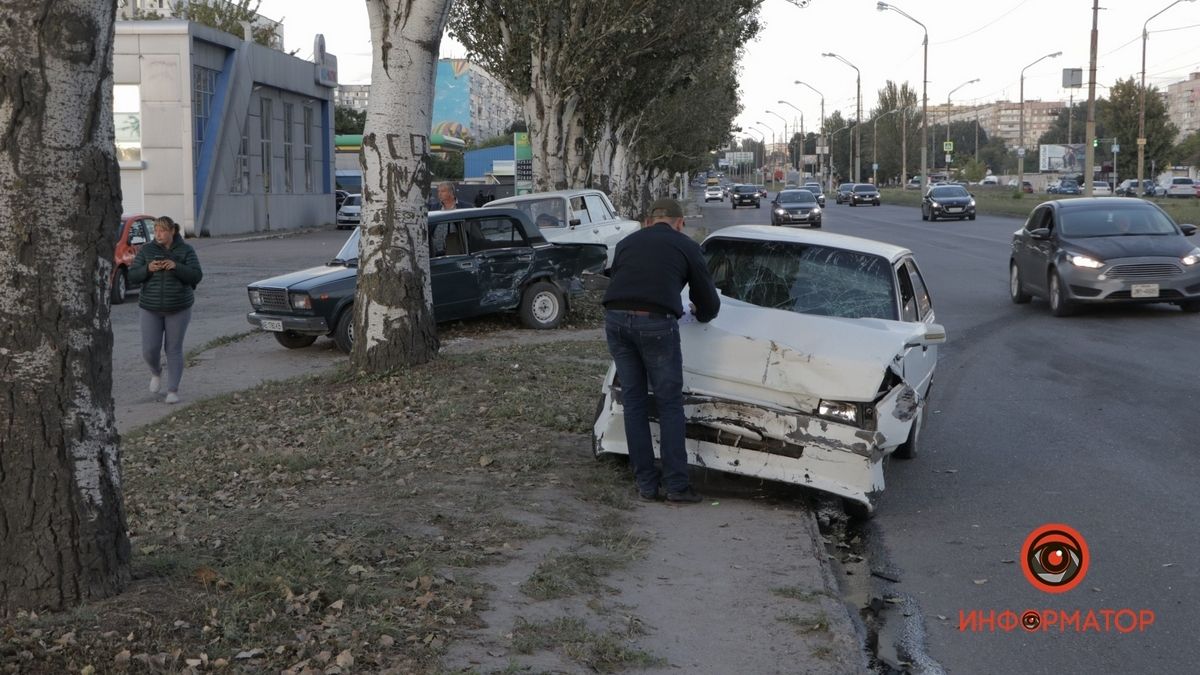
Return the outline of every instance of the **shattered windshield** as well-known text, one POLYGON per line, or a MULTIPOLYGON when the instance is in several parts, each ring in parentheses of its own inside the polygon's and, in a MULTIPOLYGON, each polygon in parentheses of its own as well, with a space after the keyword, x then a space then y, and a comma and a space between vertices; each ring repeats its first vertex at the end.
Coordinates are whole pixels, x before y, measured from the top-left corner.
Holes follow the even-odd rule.
POLYGON ((788 310, 797 313, 848 318, 866 318, 897 319, 892 269, 888 261, 880 256, 830 247, 790 242, 720 239, 712 239, 705 244, 704 250, 709 269, 717 286, 725 296, 763 307, 788 310))

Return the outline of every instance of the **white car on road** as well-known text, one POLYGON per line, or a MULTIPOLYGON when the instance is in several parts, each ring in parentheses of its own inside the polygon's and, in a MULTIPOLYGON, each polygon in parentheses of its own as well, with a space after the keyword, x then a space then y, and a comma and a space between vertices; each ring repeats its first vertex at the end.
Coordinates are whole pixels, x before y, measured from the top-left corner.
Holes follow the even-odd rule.
MULTIPOLYGON (((887 456, 912 457, 918 453, 928 394, 945 332, 937 322, 929 292, 910 250, 889 244, 836 234, 758 226, 732 226, 708 236, 702 247, 722 299, 719 316, 708 324, 680 320, 688 458, 693 465, 810 487, 845 498, 869 513, 884 486, 883 461, 887 456)), ((627 454, 620 382, 611 366, 602 387, 593 433, 594 453, 627 454)), ((652 416, 652 432, 657 435, 656 419, 652 416)))
POLYGON ((1113 196, 1113 191, 1111 185, 1105 181, 1094 181, 1092 185, 1092 192, 1093 196, 1113 196))
POLYGON ((711 200, 724 201, 725 195, 725 191, 721 186, 706 186, 704 197, 706 203, 711 200))
POLYGON ((489 201, 488 206, 502 206, 516 208, 526 213, 538 226, 546 240, 557 243, 582 243, 605 244, 608 248, 608 257, 605 267, 611 267, 617 242, 641 228, 637 221, 620 217, 604 192, 594 189, 576 189, 570 190, 525 194, 489 201))
POLYGON ((1173 177, 1166 185, 1166 196, 1170 197, 1193 198, 1197 196, 1196 184, 1193 179, 1185 177, 1173 177))

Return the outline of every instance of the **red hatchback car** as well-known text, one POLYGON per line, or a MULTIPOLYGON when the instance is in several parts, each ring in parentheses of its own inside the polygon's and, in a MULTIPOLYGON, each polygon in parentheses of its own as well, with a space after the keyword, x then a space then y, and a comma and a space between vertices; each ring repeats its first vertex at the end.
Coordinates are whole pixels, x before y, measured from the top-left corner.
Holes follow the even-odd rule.
POLYGON ((133 262, 142 245, 153 237, 153 216, 139 214, 123 216, 114 251, 114 264, 110 286, 111 305, 124 303, 130 288, 127 276, 129 267, 133 262))

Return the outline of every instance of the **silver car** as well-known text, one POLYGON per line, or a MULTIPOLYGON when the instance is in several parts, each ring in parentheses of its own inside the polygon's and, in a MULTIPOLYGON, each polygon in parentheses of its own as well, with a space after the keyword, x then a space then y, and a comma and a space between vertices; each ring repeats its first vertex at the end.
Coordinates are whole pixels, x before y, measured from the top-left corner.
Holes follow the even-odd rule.
POLYGON ((352 229, 360 224, 361 218, 361 194, 348 195, 336 213, 336 223, 337 229, 352 229))
POLYGON ((1114 198, 1083 198, 1046 202, 1035 208, 1025 225, 1013 235, 1010 262, 1010 297, 1015 304, 1028 303, 1033 295, 1046 298, 1054 316, 1067 316, 1086 303, 1174 303, 1186 312, 1200 312, 1200 249, 1188 238, 1198 230, 1193 224, 1177 225, 1160 207, 1145 200, 1114 198))

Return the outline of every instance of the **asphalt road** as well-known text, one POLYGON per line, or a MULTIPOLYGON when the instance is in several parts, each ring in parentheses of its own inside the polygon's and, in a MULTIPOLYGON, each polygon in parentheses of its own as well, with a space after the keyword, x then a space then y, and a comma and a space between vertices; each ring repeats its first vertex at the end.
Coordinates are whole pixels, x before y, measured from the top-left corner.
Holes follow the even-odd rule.
MULTIPOLYGON (((198 349, 219 338, 241 335, 255 329, 244 318, 250 309, 245 285, 259 279, 322 264, 335 256, 350 232, 325 229, 273 238, 205 238, 188 240, 197 252, 205 277, 196 290, 192 318, 184 342, 185 353, 198 349)), ((339 355, 330 350, 331 340, 321 339, 311 348, 292 351, 279 346, 273 338, 256 335, 240 343, 236 358, 247 360, 244 366, 215 369, 185 368, 179 392, 184 403, 254 385, 272 379, 285 379, 326 366, 339 355)), ((142 358, 137 291, 133 291, 125 303, 112 307, 114 398, 118 427, 124 431, 162 416, 166 406, 161 401, 163 394, 153 395, 147 389, 150 373, 142 358)), ((232 358, 225 349, 222 358, 232 358)))
MULTIPOLYGON (((891 589, 916 601, 924 620, 928 655, 951 673, 1176 673, 1195 672, 1194 630, 1200 591, 1200 540, 1195 516, 1200 510, 1200 441, 1196 432, 1200 319, 1169 305, 1097 309, 1066 319, 1050 317, 1045 301, 1013 306, 1007 296, 1007 261, 1011 233, 1022 224, 1018 219, 982 216, 976 221, 924 223, 915 207, 839 207, 829 200, 823 230, 882 240, 912 249, 931 289, 938 320, 946 326, 949 340, 941 351, 921 457, 911 461, 891 461, 886 470, 888 486, 869 532, 883 558, 874 564, 895 566, 902 580, 891 589), (1156 622, 1143 632, 1047 631, 959 631, 959 612, 1047 610, 1094 610, 1103 629, 1102 609, 1153 610, 1156 622), (1082 533, 1089 551, 1089 568, 1079 587, 1052 595, 1035 589, 1024 577, 1019 562, 1021 545, 1032 530, 1046 523, 1065 523, 1082 533)), ((768 208, 731 210, 728 202, 700 205, 702 217, 688 222, 710 231, 730 224, 769 223, 768 208)))

